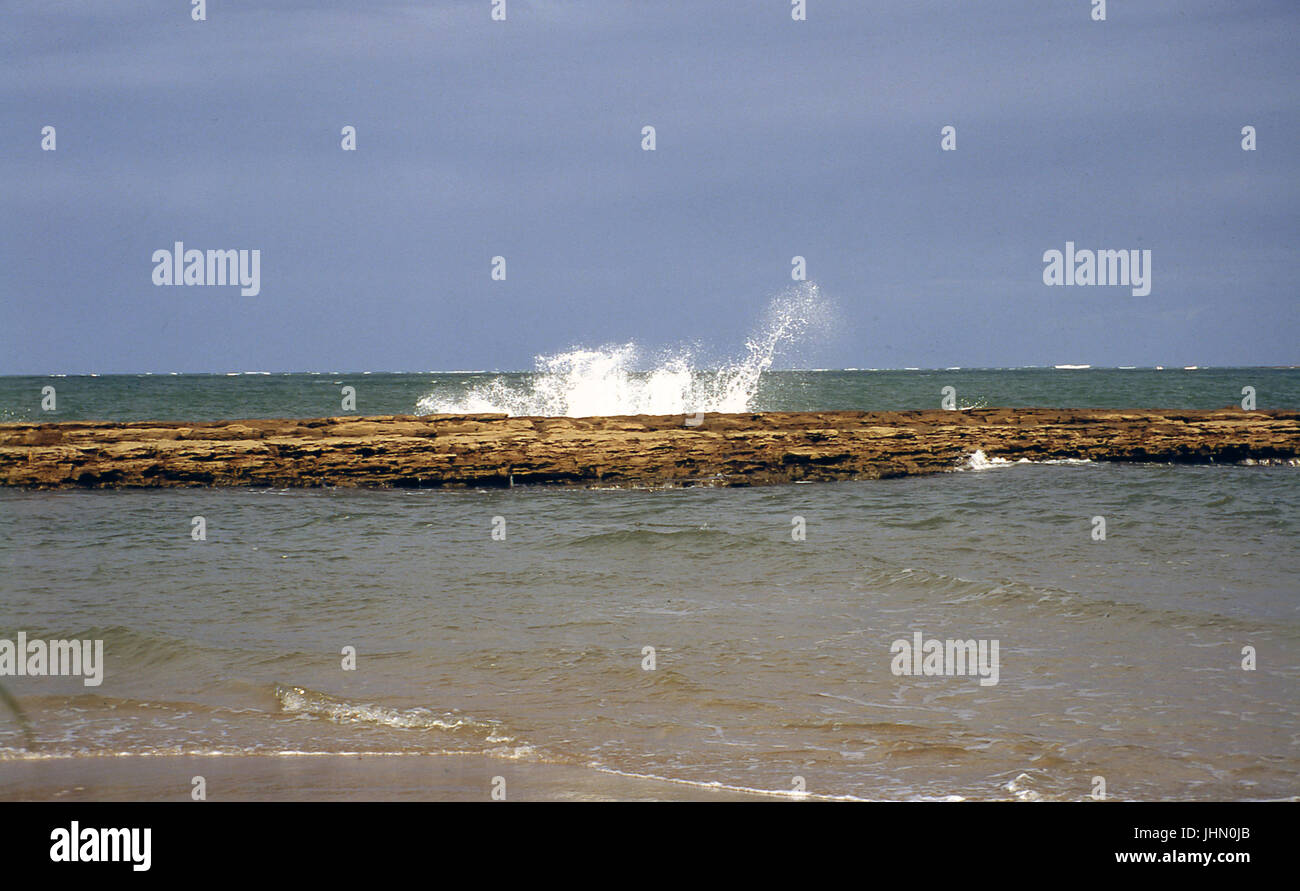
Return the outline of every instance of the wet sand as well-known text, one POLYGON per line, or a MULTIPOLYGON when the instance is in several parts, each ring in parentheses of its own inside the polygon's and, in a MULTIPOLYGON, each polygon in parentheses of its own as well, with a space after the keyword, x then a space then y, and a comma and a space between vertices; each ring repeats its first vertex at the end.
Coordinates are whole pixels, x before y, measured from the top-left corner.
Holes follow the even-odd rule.
POLYGON ((479 755, 300 754, 219 756, 187 755, 165 756, 120 755, 17 760, 0 763, 0 801, 192 801, 193 777, 204 777, 207 801, 492 801, 494 777, 505 778, 505 801, 794 800, 793 796, 764 795, 698 785, 623 776, 580 766, 504 761, 479 755))

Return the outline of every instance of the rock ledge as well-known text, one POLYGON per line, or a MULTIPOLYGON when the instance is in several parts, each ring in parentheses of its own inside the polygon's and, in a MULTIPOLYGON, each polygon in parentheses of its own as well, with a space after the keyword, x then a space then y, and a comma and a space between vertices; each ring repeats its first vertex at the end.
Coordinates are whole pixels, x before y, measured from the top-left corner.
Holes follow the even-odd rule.
POLYGON ((553 418, 464 415, 345 417, 299 420, 264 419, 197 423, 157 422, 0 423, 0 485, 40 488, 139 488, 191 486, 273 486, 463 487, 550 484, 591 486, 748 485, 892 477, 955 470, 979 449, 991 458, 1200 463, 1293 462, 1300 457, 1300 411, 1083 410, 1002 408, 957 411, 857 412, 786 412, 706 415, 701 426, 686 426, 682 416, 553 418))

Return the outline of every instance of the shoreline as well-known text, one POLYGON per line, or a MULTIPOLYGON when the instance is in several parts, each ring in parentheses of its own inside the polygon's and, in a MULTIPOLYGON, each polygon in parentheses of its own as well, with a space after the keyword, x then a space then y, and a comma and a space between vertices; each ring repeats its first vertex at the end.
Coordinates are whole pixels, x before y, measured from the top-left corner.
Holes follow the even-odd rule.
POLYGON ((603 486, 738 486, 910 476, 954 470, 976 452, 1007 461, 1078 460, 1159 463, 1224 463, 1290 461, 1300 458, 1300 412, 1276 410, 1155 410, 984 408, 962 410, 781 412, 704 415, 697 426, 682 416, 514 417, 503 415, 404 415, 199 422, 24 422, 0 424, 0 486, 31 488, 306 487, 457 488, 529 485, 603 486))
POLYGON ((507 801, 726 801, 797 800, 802 797, 621 774, 582 765, 500 759, 476 753, 316 753, 223 755, 207 754, 144 755, 127 753, 0 761, 0 801, 191 801, 195 776, 203 776, 207 801, 491 801, 495 778, 504 778, 507 801))

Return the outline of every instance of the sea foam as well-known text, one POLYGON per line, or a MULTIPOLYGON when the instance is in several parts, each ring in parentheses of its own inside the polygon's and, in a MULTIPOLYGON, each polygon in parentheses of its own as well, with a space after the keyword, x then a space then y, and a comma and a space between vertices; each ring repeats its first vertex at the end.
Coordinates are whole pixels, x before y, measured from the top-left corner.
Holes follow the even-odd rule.
POLYGON ((535 358, 535 372, 521 380, 518 376, 499 377, 454 397, 440 392, 426 395, 416 403, 419 414, 503 413, 514 416, 588 416, 692 414, 696 412, 744 412, 752 409, 761 378, 781 351, 814 331, 826 329, 830 309, 816 284, 811 282, 792 287, 775 298, 768 307, 758 332, 747 340, 744 355, 713 370, 701 370, 692 351, 684 347, 656 359, 648 359, 646 351, 634 342, 597 348, 579 348, 535 358))

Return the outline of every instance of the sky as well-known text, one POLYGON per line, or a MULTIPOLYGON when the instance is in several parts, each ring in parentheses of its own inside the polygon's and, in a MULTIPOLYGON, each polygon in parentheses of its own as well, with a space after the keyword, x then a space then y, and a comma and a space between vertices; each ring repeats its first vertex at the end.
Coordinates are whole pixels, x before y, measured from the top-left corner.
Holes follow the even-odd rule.
POLYGON ((1104 21, 1093 20, 1093 0, 807 1, 805 21, 793 20, 790 0, 506 0, 506 21, 492 21, 492 0, 441 2, 209 2, 205 21, 193 21, 190 0, 120 3, 8 0, 0 45, 0 374, 270 371, 529 370, 538 355, 633 341, 652 351, 692 343, 706 356, 737 355, 800 257, 833 310, 835 323, 779 359, 787 367, 998 367, 1028 365, 1300 365, 1300 251, 1300 3, 1110 0, 1104 21), (232 286, 155 286, 153 253, 179 240, 188 248, 260 250, 260 293, 248 297, 232 286), (1151 250, 1151 288, 1044 285, 1045 251, 1080 249, 1151 250), (345 125, 356 127, 356 151, 341 149, 345 125), (655 127, 655 151, 643 151, 642 127, 655 127), (942 150, 943 127, 955 127, 956 150, 942 150), (1242 150, 1244 126, 1255 127, 1256 150, 1242 150), (494 256, 505 257, 506 280, 492 280, 494 256), (43 127, 55 127, 55 150, 42 150, 43 127))

